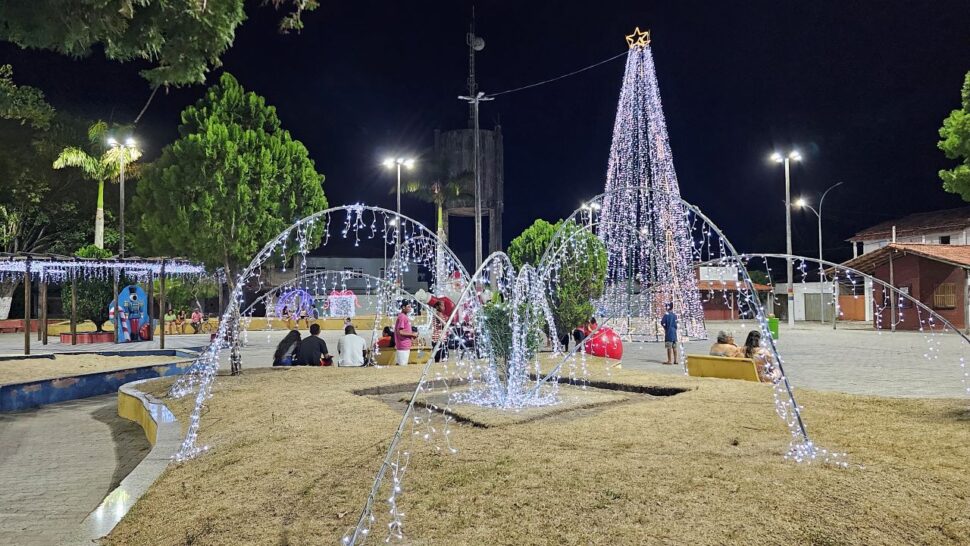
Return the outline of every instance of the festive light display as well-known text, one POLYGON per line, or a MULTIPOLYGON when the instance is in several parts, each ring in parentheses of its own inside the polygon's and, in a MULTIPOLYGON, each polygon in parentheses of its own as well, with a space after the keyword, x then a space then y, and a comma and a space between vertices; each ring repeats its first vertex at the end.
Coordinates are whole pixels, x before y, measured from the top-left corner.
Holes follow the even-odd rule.
POLYGON ((704 338, 703 314, 692 265, 692 243, 683 208, 662 108, 648 33, 637 30, 626 39, 630 47, 617 110, 606 178, 606 192, 600 214, 608 220, 599 234, 606 246, 609 256, 606 294, 602 301, 605 314, 628 318, 615 326, 621 333, 631 337, 656 335, 660 318, 670 302, 681 321, 681 334, 695 338, 704 338), (638 191, 644 186, 650 191, 638 191))
MULTIPOLYGON (((386 246, 394 244, 397 228, 402 234, 382 279, 369 279, 366 291, 377 291, 375 333, 382 317, 392 317, 402 297, 412 297, 401 290, 404 273, 417 264, 433 272, 433 292, 442 293, 450 285, 454 309, 441 322, 440 331, 385 454, 355 526, 343 538, 344 545, 363 543, 372 533, 387 541, 404 539, 404 513, 400 501, 413 452, 422 441, 444 454, 457 451, 450 441, 454 404, 469 404, 511 410, 558 403, 562 380, 584 389, 587 379, 586 348, 596 343, 595 331, 564 354, 553 342, 554 366, 542 368, 537 351, 542 335, 557 339, 551 303, 572 262, 566 256, 584 253, 580 235, 593 233, 603 241, 609 253, 607 295, 599 303, 600 326, 643 339, 655 334, 663 305, 673 303, 687 337, 704 337, 702 298, 721 297, 762 334, 757 363, 771 381, 775 410, 789 430, 790 442, 784 458, 801 463, 821 462, 847 468, 846 455, 817 446, 810 437, 780 354, 769 330, 766 313, 748 271, 752 261, 762 260, 770 276, 768 261, 780 255, 740 255, 718 227, 697 208, 681 200, 666 133, 647 34, 637 30, 627 39, 631 47, 613 135, 606 192, 583 205, 566 220, 583 226, 580 230, 559 229, 536 267, 526 266, 516 272, 503 252, 492 254, 470 277, 451 252, 432 232, 418 223, 385 210, 358 205, 324 211, 300 221, 269 243, 235 284, 261 282, 260 266, 294 248, 305 255, 314 224, 324 225, 324 246, 329 239, 333 213, 345 212, 341 237, 354 239, 355 245, 376 238, 386 246), (695 274, 699 265, 712 265, 720 276, 706 292, 699 290, 695 274), (375 511, 380 500, 386 502, 387 512, 375 511)), ((232 360, 238 360, 239 330, 241 293, 236 293, 221 322, 218 340, 173 387, 173 396, 196 392, 196 404, 179 457, 180 461, 206 450, 196 444, 202 404, 210 394, 220 348, 233 347, 232 360)), ((826 263, 834 283, 874 283, 904 299, 901 291, 854 270, 826 263)), ((938 324, 953 328, 933 311, 918 304, 918 321, 935 335, 938 324)), ((335 290, 355 275, 326 272, 323 285, 335 290)), ((289 287, 308 287, 317 279, 302 268, 289 287)), ((940 343, 931 338, 924 355, 929 361, 940 358, 940 343)), ((804 279, 811 259, 797 258, 804 279)), ((970 378, 962 355, 960 362, 965 387, 970 378)), ((879 320, 888 304, 874 302, 879 320)), ((686 366, 683 344, 679 360, 686 366)))
MULTIPOLYGON (((242 308, 244 287, 259 290, 264 286, 262 271, 263 264, 286 263, 287 257, 295 252, 304 257, 299 262, 298 276, 306 276, 306 255, 309 250, 309 234, 320 230, 324 246, 328 243, 335 228, 343 239, 353 239, 355 247, 366 241, 379 241, 386 247, 395 243, 395 230, 400 230, 401 248, 414 248, 409 243, 410 239, 437 240, 434 233, 418 222, 385 209, 357 204, 328 209, 299 220, 265 245, 245 270, 235 279, 233 292, 221 319, 215 339, 172 386, 169 395, 179 398, 195 392, 195 405, 190 415, 187 433, 175 460, 182 461, 192 458, 206 451, 208 447, 197 444, 203 405, 211 394, 212 385, 219 366, 219 354, 224 349, 230 349, 229 361, 232 372, 237 374, 241 369, 241 347, 246 334, 242 326, 244 319, 242 308), (343 215, 342 228, 339 219, 339 215, 343 215)), ((460 262, 448 248, 439 243, 430 246, 432 251, 419 255, 417 251, 406 254, 395 249, 395 256, 384 278, 392 284, 400 281, 402 272, 408 267, 407 260, 420 259, 419 263, 432 271, 445 271, 456 272, 467 278, 467 274, 460 262)), ((393 297, 394 291, 386 290, 387 297, 393 297)), ((378 288, 387 284, 381 282, 378 288)))
POLYGON ((11 255, 0 257, 0 282, 19 281, 29 269, 32 281, 54 283, 64 282, 73 278, 82 279, 109 279, 118 273, 131 280, 146 281, 151 277, 158 278, 162 273, 164 263, 164 273, 166 277, 199 277, 206 274, 204 266, 177 259, 161 259, 144 260, 135 258, 113 259, 74 258, 43 255, 11 255))

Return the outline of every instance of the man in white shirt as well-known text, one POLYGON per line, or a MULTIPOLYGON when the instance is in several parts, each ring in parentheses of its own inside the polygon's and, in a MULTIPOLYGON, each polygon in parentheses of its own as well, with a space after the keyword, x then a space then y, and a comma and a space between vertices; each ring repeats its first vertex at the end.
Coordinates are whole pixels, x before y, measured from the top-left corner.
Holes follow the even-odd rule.
POLYGON ((357 334, 353 325, 347 325, 345 328, 345 335, 338 340, 337 347, 338 354, 337 365, 343 367, 359 367, 364 365, 364 352, 366 344, 364 339, 357 334))

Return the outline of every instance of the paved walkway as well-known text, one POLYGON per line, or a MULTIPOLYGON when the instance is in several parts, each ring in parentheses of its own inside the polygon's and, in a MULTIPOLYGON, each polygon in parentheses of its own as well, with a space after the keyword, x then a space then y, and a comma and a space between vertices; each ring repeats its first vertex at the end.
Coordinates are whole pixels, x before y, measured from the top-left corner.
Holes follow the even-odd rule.
MULTIPOLYGON (((100 343, 72 345, 68 343, 61 343, 57 336, 50 336, 48 344, 44 345, 36 339, 36 333, 31 338, 31 355, 43 354, 81 352, 126 351, 155 350, 159 349, 159 338, 146 342, 117 344, 113 343, 100 343)), ((166 336, 165 349, 193 348, 204 346, 209 342, 209 334, 186 334, 182 335, 166 336)), ((0 356, 15 356, 24 354, 24 340, 22 332, 15 334, 0 334, 0 356)))
MULTIPOLYGON (((961 337, 952 333, 932 335, 908 331, 888 332, 843 328, 837 330, 814 323, 798 323, 793 330, 782 324, 777 346, 790 380, 794 386, 818 390, 893 397, 959 398, 968 396, 969 378, 966 386, 962 380, 970 370, 970 345, 961 337), (965 359, 968 367, 961 368, 961 359, 965 359)), ((666 373, 684 373, 680 367, 664 366, 665 352, 663 345, 658 343, 625 344, 624 368, 666 373)), ((719 329, 732 332, 738 344, 743 344, 747 332, 754 328, 754 324, 737 322, 708 324, 711 341, 684 343, 687 354, 706 354, 719 329)))
POLYGON ((150 446, 138 425, 117 416, 116 394, 97 397, 51 405, 30 411, 0 414, 0 544, 31 546, 62 544, 77 531, 80 523, 101 501, 148 453, 150 446))

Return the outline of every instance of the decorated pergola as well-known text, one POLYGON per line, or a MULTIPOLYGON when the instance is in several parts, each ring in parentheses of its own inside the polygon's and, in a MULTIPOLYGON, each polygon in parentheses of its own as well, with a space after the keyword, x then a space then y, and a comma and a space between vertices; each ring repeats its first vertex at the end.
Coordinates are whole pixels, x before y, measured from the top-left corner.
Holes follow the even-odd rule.
MULTIPOLYGON (((30 354, 32 283, 39 283, 40 313, 39 319, 42 325, 38 330, 38 337, 43 344, 47 345, 47 284, 69 284, 72 288, 72 299, 70 307, 71 345, 77 345, 77 280, 95 279, 106 280, 110 278, 113 282, 113 297, 117 299, 119 279, 123 276, 128 279, 147 284, 149 304, 153 299, 154 280, 160 279, 159 310, 164 310, 166 280, 173 278, 200 277, 206 274, 204 266, 179 258, 141 258, 137 257, 85 258, 48 254, 19 253, 15 254, 0 253, 0 281, 22 281, 24 285, 24 354, 30 354)), ((164 349, 165 333, 164 312, 160 312, 160 347, 164 349)), ((152 323, 152 307, 148 305, 149 329, 152 323)), ((118 312, 114 320, 118 322, 118 312)))

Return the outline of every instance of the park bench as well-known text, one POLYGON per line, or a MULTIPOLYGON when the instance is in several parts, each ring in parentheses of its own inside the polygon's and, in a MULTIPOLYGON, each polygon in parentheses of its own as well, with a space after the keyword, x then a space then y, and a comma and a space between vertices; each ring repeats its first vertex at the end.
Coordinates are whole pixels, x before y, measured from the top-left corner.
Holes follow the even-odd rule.
POLYGON ((724 378, 760 382, 757 367, 753 360, 746 358, 739 358, 704 355, 695 355, 687 354, 687 368, 689 376, 724 378))
MULTIPOLYGON (((410 350, 409 364, 422 364, 426 362, 431 354, 432 347, 423 347, 412 346, 410 350)), ((380 353, 376 355, 375 364, 382 366, 386 366, 395 365, 396 358, 394 348, 381 348, 380 353)))

